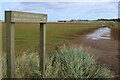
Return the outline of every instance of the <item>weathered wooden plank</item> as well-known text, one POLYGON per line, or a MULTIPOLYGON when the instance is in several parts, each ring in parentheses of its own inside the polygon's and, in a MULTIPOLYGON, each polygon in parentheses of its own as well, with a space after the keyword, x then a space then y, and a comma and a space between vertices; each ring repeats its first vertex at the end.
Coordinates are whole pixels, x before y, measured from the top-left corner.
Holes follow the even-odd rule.
POLYGON ((7 36, 6 40, 7 38, 6 42, 7 40, 6 44, 6 48, 7 52, 6 50, 7 56, 7 77, 10 78, 14 78, 15 76, 15 49, 14 51, 15 45, 15 41, 14 36, 15 38, 14 33, 14 23, 12 23, 10 22, 11 18, 11 16, 10 18, 11 13, 7 12, 5 14, 6 20, 7 18, 6 23, 6 35, 7 33, 6 38, 7 36))
MULTIPOLYGON (((10 15, 11 19, 10 22, 30 22, 35 23, 46 22, 47 20, 47 14, 39 14, 27 12, 23 12, 13 11, 6 11, 8 12, 12 15, 10 15)), ((7 19, 6 18, 6 20, 7 20, 7 19)))
POLYGON ((0 80, 2 79, 2 22, 0 22, 0 80))
POLYGON ((44 23, 40 23, 40 50, 39 57, 40 61, 39 62, 40 70, 42 73, 42 75, 44 75, 45 67, 45 56, 46 42, 46 36, 45 32, 46 34, 45 29, 46 31, 45 24, 44 23))

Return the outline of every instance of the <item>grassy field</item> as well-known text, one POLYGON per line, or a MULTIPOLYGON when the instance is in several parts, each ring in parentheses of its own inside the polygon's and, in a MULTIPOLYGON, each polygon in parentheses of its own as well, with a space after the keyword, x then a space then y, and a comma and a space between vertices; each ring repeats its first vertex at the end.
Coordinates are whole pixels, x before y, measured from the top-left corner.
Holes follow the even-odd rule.
MULTIPOLYGON (((58 46, 59 46, 65 43, 70 42, 68 41, 82 35, 87 32, 92 30, 96 28, 98 28, 98 24, 94 23, 49 23, 47 24, 46 25, 46 38, 47 52, 53 51, 57 45, 58 46)), ((26 24, 28 23, 24 24, 16 23, 15 26, 15 42, 16 52, 24 51, 24 50, 26 51, 27 49, 34 50, 32 49, 36 50, 38 49, 39 39, 39 24, 26 24)), ((5 23, 3 23, 3 47, 3 51, 5 51, 6 39, 6 30, 5 23)))
MULTIPOLYGON (((15 26, 15 36, 16 50, 16 54, 19 53, 19 55, 17 55, 15 63, 16 68, 15 73, 16 73, 16 77, 20 78, 24 77, 25 78, 38 77, 36 78, 43 76, 47 78, 109 78, 113 77, 112 73, 106 68, 104 68, 102 67, 93 60, 92 56, 90 56, 88 52, 84 51, 85 50, 81 47, 82 48, 74 47, 64 47, 60 50, 59 51, 55 51, 55 47, 58 46, 62 46, 63 44, 67 44, 71 40, 81 36, 97 28, 101 27, 100 23, 93 22, 87 23, 81 22, 83 23, 50 23, 46 24, 46 38, 47 53, 53 53, 51 54, 46 55, 46 62, 45 67, 46 65, 45 75, 41 75, 38 69, 39 69, 38 62, 38 51, 37 53, 39 42, 39 24, 24 24, 16 23, 15 26), (21 52, 21 56, 20 54, 21 52)), ((2 38, 3 40, 3 55, 4 53, 5 54, 6 36, 6 29, 5 24, 4 22, 2 26, 3 30, 2 38)), ((3 76, 6 77, 6 56, 4 55, 3 56, 2 60, 3 64, 3 76)))

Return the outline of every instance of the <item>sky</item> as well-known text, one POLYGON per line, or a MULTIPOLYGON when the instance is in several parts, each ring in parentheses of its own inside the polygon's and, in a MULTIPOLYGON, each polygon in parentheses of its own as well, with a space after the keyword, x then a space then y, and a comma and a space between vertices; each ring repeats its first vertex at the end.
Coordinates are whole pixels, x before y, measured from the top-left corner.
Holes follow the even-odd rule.
POLYGON ((1 7, 0 10, 1 11, 0 14, 0 20, 4 20, 4 11, 7 10, 19 11, 26 12, 39 13, 43 13, 48 14, 48 21, 55 21, 62 20, 79 19, 85 19, 83 20, 87 19, 92 20, 103 18, 110 18, 108 19, 114 18, 118 18, 118 1, 116 0, 107 0, 103 2, 101 1, 102 2, 97 2, 94 0, 90 2, 85 1, 83 2, 46 2, 48 1, 44 2, 23 2, 25 1, 21 2, 10 2, 6 1, 0 2, 1 7))

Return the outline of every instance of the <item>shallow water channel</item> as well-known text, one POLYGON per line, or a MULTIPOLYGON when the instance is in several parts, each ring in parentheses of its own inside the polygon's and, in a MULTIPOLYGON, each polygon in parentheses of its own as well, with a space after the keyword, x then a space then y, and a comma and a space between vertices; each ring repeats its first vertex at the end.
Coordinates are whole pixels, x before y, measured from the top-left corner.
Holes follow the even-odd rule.
POLYGON ((119 54, 118 54, 120 49, 120 47, 119 49, 120 43, 117 41, 120 41, 120 37, 119 32, 120 34, 120 29, 111 28, 107 27, 103 27, 98 29, 97 29, 93 31, 87 35, 85 35, 85 37, 86 39, 82 41, 82 44, 89 50, 90 54, 96 58, 96 61, 97 59, 99 63, 100 61, 100 64, 104 65, 104 64, 108 67, 109 67, 111 71, 115 72, 115 75, 118 75, 118 65, 119 61, 120 57, 119 59, 119 54))
POLYGON ((86 36, 87 39, 98 40, 105 39, 109 40, 110 39, 118 40, 119 38, 118 34, 119 30, 117 29, 113 29, 106 27, 102 27, 104 28, 100 28, 91 33, 87 35, 86 36))

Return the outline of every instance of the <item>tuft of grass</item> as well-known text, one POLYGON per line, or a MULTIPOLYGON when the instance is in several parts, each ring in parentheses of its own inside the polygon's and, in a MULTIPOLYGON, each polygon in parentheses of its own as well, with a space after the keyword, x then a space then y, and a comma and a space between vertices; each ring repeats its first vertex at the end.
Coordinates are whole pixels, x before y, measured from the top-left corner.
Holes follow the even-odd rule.
MULTIPOLYGON (((39 64, 38 60, 39 62, 38 53, 36 52, 31 52, 28 50, 24 52, 23 53, 23 54, 19 56, 16 57, 15 64, 15 69, 16 67, 15 73, 15 77, 18 78, 26 78, 37 77, 38 75, 39 73, 40 75, 39 68, 39 64)), ((1 59, 4 59, 1 61, 3 61, 2 65, 3 63, 2 69, 3 67, 2 71, 3 69, 3 77, 7 77, 6 74, 6 61, 5 57, 1 59)))
MULTIPOLYGON (((39 77, 44 76, 46 78, 110 78, 114 77, 108 69, 102 67, 98 64, 96 62, 89 54, 89 53, 85 51, 82 47, 78 48, 76 47, 72 47, 66 48, 68 47, 64 47, 59 50, 58 50, 53 54, 52 55, 50 54, 46 56, 45 72, 44 75, 41 75, 39 69, 39 62, 38 53, 36 52, 31 52, 27 51, 22 53, 24 53, 23 55, 16 58, 16 62, 15 66, 16 66, 15 74, 17 78, 41 78, 39 77)), ((6 68, 6 62, 4 57, 3 59, 3 76, 6 77, 6 72, 5 74, 6 68)))
POLYGON ((86 52, 82 47, 78 48, 74 47, 67 48, 66 47, 62 48, 59 52, 54 53, 56 54, 54 55, 49 58, 46 59, 48 59, 46 63, 46 68, 45 77, 50 78, 57 78, 55 77, 60 78, 109 78, 113 77, 113 76, 110 71, 106 68, 101 67, 100 65, 96 63, 96 61, 92 58, 93 57, 89 55, 88 52, 86 52))

